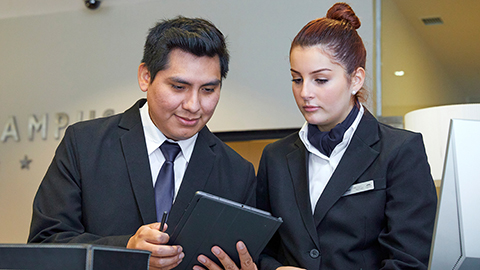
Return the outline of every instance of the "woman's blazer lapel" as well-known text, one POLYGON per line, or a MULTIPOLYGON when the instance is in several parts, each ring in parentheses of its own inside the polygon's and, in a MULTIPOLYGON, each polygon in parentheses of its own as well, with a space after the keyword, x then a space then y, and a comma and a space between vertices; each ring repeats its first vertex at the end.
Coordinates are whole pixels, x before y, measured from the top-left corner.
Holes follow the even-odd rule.
POLYGON ((329 210, 358 179, 363 172, 373 163, 380 153, 371 147, 379 140, 378 129, 378 121, 365 109, 363 117, 345 153, 324 190, 317 203, 314 214, 315 225, 318 226, 329 210))
POLYGON ((286 155, 287 163, 290 176, 293 183, 296 202, 302 217, 303 223, 311 238, 315 244, 319 249, 318 237, 311 209, 310 196, 308 196, 309 192, 308 175, 308 152, 299 137, 298 138, 293 145, 294 150, 286 155))

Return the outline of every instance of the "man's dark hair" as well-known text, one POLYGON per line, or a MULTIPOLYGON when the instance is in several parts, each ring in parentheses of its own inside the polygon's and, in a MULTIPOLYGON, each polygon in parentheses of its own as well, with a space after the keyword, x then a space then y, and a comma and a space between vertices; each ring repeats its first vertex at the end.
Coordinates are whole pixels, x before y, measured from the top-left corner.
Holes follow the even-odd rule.
POLYGON ((150 73, 152 83, 158 72, 167 68, 170 52, 174 49, 180 49, 184 51, 195 55, 199 57, 205 56, 212 57, 218 55, 220 60, 221 77, 225 79, 228 72, 229 54, 226 45, 225 38, 221 32, 210 22, 204 19, 198 18, 188 18, 180 16, 173 19, 161 21, 151 28, 147 37, 144 48, 144 53, 142 61, 145 65, 150 73))

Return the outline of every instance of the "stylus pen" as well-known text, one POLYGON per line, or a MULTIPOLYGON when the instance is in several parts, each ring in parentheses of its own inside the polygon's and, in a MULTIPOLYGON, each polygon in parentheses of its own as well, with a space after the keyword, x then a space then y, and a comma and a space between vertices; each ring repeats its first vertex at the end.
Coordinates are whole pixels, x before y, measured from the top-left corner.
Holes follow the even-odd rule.
POLYGON ((165 223, 167 216, 167 211, 164 211, 161 222, 160 227, 160 231, 163 231, 165 223))

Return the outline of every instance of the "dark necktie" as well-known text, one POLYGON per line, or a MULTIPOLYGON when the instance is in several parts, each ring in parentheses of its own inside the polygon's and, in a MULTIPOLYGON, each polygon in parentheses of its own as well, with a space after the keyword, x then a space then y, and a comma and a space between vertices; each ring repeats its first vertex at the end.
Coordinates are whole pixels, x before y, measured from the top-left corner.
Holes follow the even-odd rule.
POLYGON ((334 149, 343 139, 344 134, 354 121, 358 115, 359 109, 356 103, 353 107, 351 111, 344 121, 338 124, 332 129, 329 131, 321 132, 316 125, 308 124, 308 135, 307 135, 309 142, 323 154, 329 157, 334 149))
POLYGON ((164 212, 169 212, 171 208, 173 202, 175 185, 174 182, 174 166, 173 162, 180 151, 180 148, 178 144, 166 141, 159 147, 165 157, 165 161, 162 166, 157 178, 155 186, 155 197, 156 207, 157 219, 159 222, 164 212))

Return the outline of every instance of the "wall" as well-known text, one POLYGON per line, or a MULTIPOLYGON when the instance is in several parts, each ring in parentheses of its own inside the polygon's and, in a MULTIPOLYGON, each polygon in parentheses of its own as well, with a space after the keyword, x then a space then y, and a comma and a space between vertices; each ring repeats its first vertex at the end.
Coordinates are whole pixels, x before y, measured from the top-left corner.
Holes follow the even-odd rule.
MULTIPOLYGON (((30 9, 27 14, 14 12, 19 2, 5 1, 0 3, 0 10, 11 10, 13 15, 2 11, 0 21, 0 125, 4 139, 0 143, 0 243, 21 243, 26 241, 30 220, 32 199, 59 142, 55 135, 61 138, 66 125, 82 119, 89 119, 92 110, 97 118, 105 113, 124 111, 144 94, 138 89, 136 77, 137 68, 141 58, 144 39, 149 28, 159 19, 173 17, 180 14, 187 16, 200 16, 211 20, 227 35, 231 56, 230 72, 223 86, 220 102, 209 126, 213 131, 224 131, 300 127, 304 121, 296 106, 291 93, 288 57, 289 45, 297 31, 308 21, 323 16, 334 1, 253 0, 235 1, 206 0, 120 1, 105 1, 99 10, 92 11, 80 6, 80 0, 71 2, 70 6, 62 2, 58 10, 30 9), (29 122, 38 124, 39 131, 30 132, 33 137, 29 140, 29 122), (22 161, 31 161, 27 167, 22 168, 22 161)), ((350 3, 362 20, 360 31, 367 47, 370 66, 373 43, 373 2, 356 0, 350 3)), ((59 1, 45 1, 47 7, 59 1)), ((20 0, 25 5, 32 1, 20 0)))
POLYGON ((456 93, 457 87, 453 82, 449 75, 436 59, 425 44, 418 36, 412 26, 408 24, 404 17, 399 13, 395 4, 392 0, 382 0, 382 38, 381 42, 382 50, 382 116, 403 116, 408 112, 414 110, 427 107, 448 104, 460 103, 464 102, 463 98, 456 93), (405 75, 402 77, 395 77, 394 72, 398 70, 405 70, 405 75))

